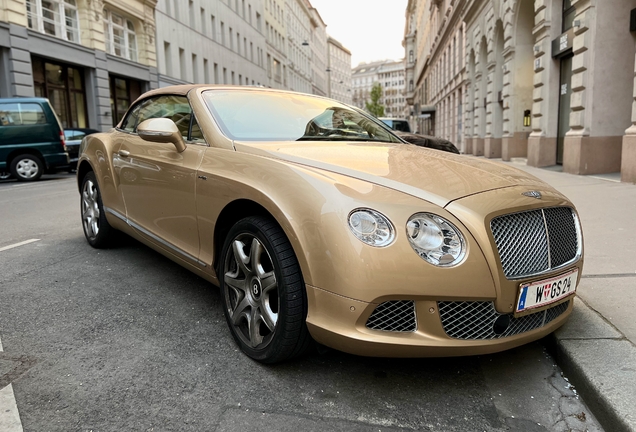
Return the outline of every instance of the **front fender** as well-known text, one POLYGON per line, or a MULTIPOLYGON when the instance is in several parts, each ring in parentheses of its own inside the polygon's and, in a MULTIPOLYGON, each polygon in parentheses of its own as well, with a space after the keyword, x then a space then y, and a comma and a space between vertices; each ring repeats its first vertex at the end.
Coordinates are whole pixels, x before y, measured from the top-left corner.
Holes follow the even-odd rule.
MULTIPOLYGON (((87 162, 90 166, 90 170, 94 171, 101 192, 102 200, 104 206, 125 215, 126 211, 113 165, 113 155, 118 149, 120 143, 112 138, 112 134, 105 134, 101 133, 87 136, 82 143, 78 163, 78 188, 81 188, 82 176, 85 172, 84 166, 87 162)), ((114 218, 107 212, 106 216, 111 225, 118 225, 119 219, 114 218)))
POLYGON ((341 175, 301 166, 278 160, 221 149, 210 148, 206 151, 199 174, 208 178, 197 182, 197 201, 200 235, 203 240, 200 259, 208 264, 214 261, 214 227, 219 214, 228 204, 237 199, 251 200, 265 208, 278 222, 290 240, 300 264, 304 279, 307 284, 347 297, 366 302, 378 302, 389 298, 410 299, 466 299, 466 284, 471 285, 471 299, 494 299, 496 295, 492 276, 483 254, 475 240, 456 218, 436 205, 391 189, 341 175), (412 214, 424 211, 438 213, 462 228, 470 251, 463 263, 451 269, 436 268, 422 260, 412 249, 406 237, 406 223, 412 214), (381 248, 368 246, 356 238, 348 228, 348 216, 352 210, 361 207, 369 207, 386 214, 396 227, 396 239, 389 247, 381 248))

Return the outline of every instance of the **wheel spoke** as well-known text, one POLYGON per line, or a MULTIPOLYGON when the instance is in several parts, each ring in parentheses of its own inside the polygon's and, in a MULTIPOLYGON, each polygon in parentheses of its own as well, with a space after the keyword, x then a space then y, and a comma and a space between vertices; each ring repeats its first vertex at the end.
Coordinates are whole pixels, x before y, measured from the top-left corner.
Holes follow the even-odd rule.
POLYGON ((262 307, 260 308, 259 309, 259 313, 264 323, 273 334, 274 331, 276 326, 277 318, 277 314, 275 314, 269 310, 270 309, 266 307, 262 307))
POLYGON ((232 272, 227 272, 224 276, 224 280, 225 284, 231 288, 236 292, 237 296, 243 298, 245 295, 246 289, 245 285, 246 283, 246 279, 238 279, 237 277, 239 272, 237 270, 236 274, 230 273, 232 272))
POLYGON ((236 308, 232 312, 232 316, 231 318, 234 325, 238 326, 241 318, 244 317, 250 327, 251 323, 251 316, 250 309, 252 308, 247 298, 248 297, 243 297, 241 301, 237 304, 236 308))
POLYGON ((251 258, 245 254, 243 250, 244 245, 241 241, 235 240, 232 245, 233 250, 236 261, 240 269, 246 277, 252 273, 247 266, 251 258))
POLYGON ((276 288, 277 288, 277 284, 276 277, 273 271, 271 272, 266 273, 261 277, 260 281, 261 281, 263 295, 268 295, 270 291, 276 288))
POLYGON ((257 238, 253 238, 252 243, 250 249, 250 265, 252 269, 252 272, 256 273, 260 278, 260 273, 263 273, 261 260, 261 256, 263 251, 263 246, 257 238))
POLYGON ((249 330, 251 347, 255 347, 263 342, 263 338, 260 332, 259 324, 261 320, 261 315, 256 308, 252 308, 252 312, 250 315, 249 330))

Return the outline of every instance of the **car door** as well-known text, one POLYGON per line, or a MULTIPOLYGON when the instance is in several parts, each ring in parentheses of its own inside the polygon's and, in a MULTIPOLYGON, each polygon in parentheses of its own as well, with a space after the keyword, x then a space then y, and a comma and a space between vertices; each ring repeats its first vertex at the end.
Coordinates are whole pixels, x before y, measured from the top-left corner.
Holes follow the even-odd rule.
POLYGON ((196 172, 201 162, 206 145, 202 139, 192 139, 190 131, 195 120, 186 96, 161 95, 144 102, 139 108, 134 130, 123 137, 118 151, 114 153, 113 164, 125 205, 127 222, 143 236, 183 258, 196 262, 199 252, 199 239, 196 215, 195 190, 196 172), (138 124, 150 118, 168 118, 173 120, 182 133, 186 146, 185 151, 179 153, 173 143, 156 143, 143 140, 136 132, 138 124))

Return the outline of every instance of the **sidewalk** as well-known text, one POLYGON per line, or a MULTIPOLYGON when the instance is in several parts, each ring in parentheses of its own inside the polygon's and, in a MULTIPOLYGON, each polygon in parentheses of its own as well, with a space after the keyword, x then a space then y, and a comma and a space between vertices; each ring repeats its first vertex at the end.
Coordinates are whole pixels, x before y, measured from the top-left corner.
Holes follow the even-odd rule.
POLYGON ((559 364, 607 432, 636 431, 636 320, 636 185, 617 182, 615 176, 578 176, 559 172, 554 168, 540 169, 526 166, 524 160, 503 163, 517 167, 545 181, 567 196, 577 207, 583 228, 585 253, 585 263, 573 314, 566 324, 551 336, 559 364))

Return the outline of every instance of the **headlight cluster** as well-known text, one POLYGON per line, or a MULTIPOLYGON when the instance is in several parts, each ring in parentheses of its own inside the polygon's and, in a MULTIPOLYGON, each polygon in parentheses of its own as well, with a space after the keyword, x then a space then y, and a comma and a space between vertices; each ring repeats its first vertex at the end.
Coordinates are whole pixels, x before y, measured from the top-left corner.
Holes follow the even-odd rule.
POLYGON ((465 241, 460 231, 447 220, 439 216, 428 213, 419 213, 412 216, 407 223, 407 235, 411 245, 418 255, 428 262, 434 265, 444 267, 452 266, 460 262, 463 258, 465 254, 465 241))
MULTIPOLYGON (((420 257, 431 264, 442 267, 449 267, 460 263, 466 255, 465 241, 460 231, 449 221, 437 215, 429 213, 417 213, 408 220, 406 227, 406 233, 411 246, 420 257)), ((395 230, 393 225, 387 217, 377 211, 369 209, 356 209, 350 213, 348 222, 352 233, 363 242, 373 247, 384 247, 390 245, 395 237, 395 230)))
POLYGON ((395 237, 395 230, 391 222, 385 216, 378 212, 370 209, 356 209, 349 216, 349 225, 351 230, 356 237, 363 242, 371 246, 380 247, 387 246, 392 243, 395 237))

